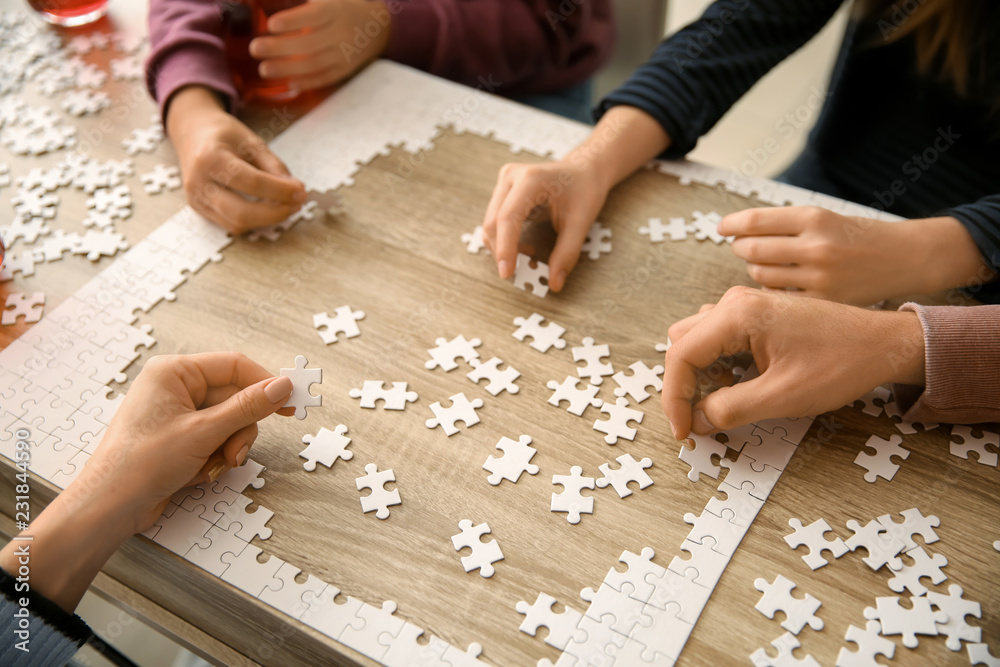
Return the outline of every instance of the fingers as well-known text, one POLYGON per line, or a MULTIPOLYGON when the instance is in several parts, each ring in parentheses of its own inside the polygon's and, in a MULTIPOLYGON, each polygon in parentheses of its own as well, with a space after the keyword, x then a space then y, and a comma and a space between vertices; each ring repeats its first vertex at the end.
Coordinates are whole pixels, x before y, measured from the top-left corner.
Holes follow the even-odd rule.
POLYGON ((267 26, 269 33, 281 33, 310 28, 317 28, 329 22, 332 15, 327 12, 324 2, 306 2, 295 7, 275 13, 268 19, 267 26))
POLYGON ((268 370, 245 355, 237 352, 209 352, 167 357, 153 357, 161 361, 157 365, 173 368, 177 374, 185 383, 189 391, 197 385, 208 388, 233 386, 243 389, 267 379, 275 377, 268 370))
POLYGON ((291 205, 300 205, 306 196, 303 184, 295 179, 288 177, 275 175, 257 168, 253 165, 234 156, 230 156, 230 163, 226 172, 231 173, 229 184, 230 189, 263 200, 278 204, 291 205))
POLYGON ((747 263, 747 272, 750 278, 756 282, 769 288, 787 288, 802 287, 804 275, 802 268, 790 266, 747 263))
POLYGON ((801 218, 801 207, 772 207, 764 208, 748 209, 725 216, 718 224, 718 232, 725 236, 795 235, 802 231, 803 225, 801 218))
POLYGON ((221 447, 223 458, 229 468, 237 467, 243 464, 247 457, 250 449, 254 443, 258 434, 258 427, 256 422, 244 427, 231 435, 221 447))
MULTIPOLYGON (((265 146, 262 150, 255 151, 249 158, 248 161, 262 170, 272 175, 291 177, 291 173, 282 160, 281 160, 265 146)), ((305 185, 302 181, 295 179, 298 188, 303 192, 302 199, 305 200, 305 185)))
POLYGON ((330 48, 330 37, 328 33, 314 28, 303 34, 268 36, 257 37, 251 41, 249 48, 251 56, 259 60, 265 60, 314 54, 330 48))
POLYGON ((342 70, 344 59, 339 51, 329 50, 324 50, 317 53, 303 53, 297 57, 270 59, 260 62, 259 71, 262 78, 303 78, 329 71, 342 70))
POLYGON ((232 191, 220 189, 216 196, 208 200, 209 206, 217 215, 216 221, 225 229, 235 234, 240 234, 255 228, 276 224, 287 218, 299 208, 299 204, 280 204, 264 201, 249 201, 242 196, 232 191))
POLYGON ((541 194, 536 180, 522 178, 512 185, 497 213, 496 254, 499 274, 502 279, 506 279, 513 275, 518 251, 518 245, 524 221, 534 206, 536 198, 541 194))
POLYGON ((803 244, 801 240, 795 237, 777 236, 744 236, 735 239, 731 245, 732 252, 737 257, 748 262, 759 264, 800 264, 803 259, 803 244))
MULTIPOLYGON (((292 85, 299 90, 314 90, 328 87, 338 83, 347 78, 354 71, 354 67, 338 64, 338 65, 319 70, 316 74, 291 78, 292 85)), ((356 65, 360 66, 360 61, 356 61, 356 65)))
POLYGON ((742 310, 735 308, 716 308, 699 315, 701 319, 679 340, 670 337, 674 342, 665 355, 662 398, 663 408, 677 438, 685 438, 692 425, 691 401, 697 390, 697 371, 707 367, 720 357, 749 350, 749 338, 742 330, 739 314, 742 310))
POLYGON ((668 328, 668 337, 670 338, 671 344, 681 339, 694 327, 705 318, 707 313, 706 306, 702 306, 702 309, 696 314, 683 319, 675 323, 668 328))
POLYGON ((549 280, 549 288, 558 293, 563 289, 567 276, 573 269, 578 261, 581 249, 593 221, 577 220, 573 221, 567 221, 559 231, 555 246, 549 258, 550 273, 549 280))
POLYGON ((779 415, 785 415, 789 412, 784 405, 787 401, 788 387, 780 388, 778 383, 773 381, 766 370, 758 377, 748 381, 717 389, 708 395, 694 406, 694 432, 701 434, 706 434, 721 430, 726 430, 779 415))
POLYGON ((511 179, 506 175, 506 165, 501 170, 496 183, 484 217, 483 226, 483 239, 490 251, 496 256, 496 250, 495 252, 497 229, 497 217, 500 209, 512 185, 511 179))
POLYGON ((287 401, 292 391, 292 382, 286 375, 261 381, 238 392, 222 403, 205 409, 198 412, 201 428, 209 441, 222 442, 227 441, 233 434, 279 410, 287 401))

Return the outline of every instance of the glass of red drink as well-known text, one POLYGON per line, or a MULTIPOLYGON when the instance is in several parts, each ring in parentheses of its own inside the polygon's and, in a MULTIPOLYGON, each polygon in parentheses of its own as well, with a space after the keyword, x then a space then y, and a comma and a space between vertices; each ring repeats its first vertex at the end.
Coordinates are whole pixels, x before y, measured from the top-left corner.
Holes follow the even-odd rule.
POLYGON ((107 10, 107 0, 28 0, 28 4, 35 10, 47 21, 57 25, 69 27, 84 25, 94 22, 104 16, 107 10))
POLYGON ((231 74, 242 98, 246 100, 254 99, 278 101, 285 101, 298 97, 298 91, 292 89, 287 79, 263 79, 259 73, 259 61, 250 55, 249 44, 256 37, 268 34, 267 23, 269 17, 277 12, 303 4, 306 0, 219 0, 223 21, 223 36, 227 59, 231 74))

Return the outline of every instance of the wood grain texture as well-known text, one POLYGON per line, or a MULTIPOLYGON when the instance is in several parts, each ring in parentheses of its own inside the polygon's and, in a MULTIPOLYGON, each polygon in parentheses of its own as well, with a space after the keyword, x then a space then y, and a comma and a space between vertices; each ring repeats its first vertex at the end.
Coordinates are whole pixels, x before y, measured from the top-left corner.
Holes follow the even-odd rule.
MULTIPOLYGON (((513 158, 506 147, 488 139, 445 133, 430 152, 415 156, 398 151, 371 161, 340 194, 346 209, 335 217, 302 223, 276 243, 236 240, 219 264, 210 264, 178 289, 176 302, 157 305, 139 322, 151 324, 158 343, 128 370, 131 379, 150 355, 239 349, 275 372, 303 354, 324 370, 323 407, 310 409, 307 420, 269 418, 250 456, 267 467, 265 487, 245 493, 274 512, 272 537, 258 546, 372 605, 391 598, 400 605, 397 615, 461 647, 482 642, 485 660, 497 665, 526 665, 559 652, 517 630, 522 618, 513 607, 543 591, 582 611, 581 588, 598 586, 623 549, 656 548, 656 562, 666 566, 689 531, 682 515, 700 512, 717 487, 713 479, 691 484, 656 397, 640 405, 645 414, 636 441, 607 446, 591 424, 601 415, 591 407, 581 419, 548 404, 546 382, 576 374, 569 348, 588 336, 610 345, 616 371, 640 359, 653 366, 669 325, 721 296, 730 285, 751 283, 727 247, 692 240, 652 245, 636 231, 650 217, 688 216, 694 210, 736 211, 754 202, 703 186, 681 186, 669 175, 641 171, 614 191, 599 219, 613 230, 614 252, 596 261, 582 258, 565 291, 541 300, 498 280, 490 257, 467 254, 458 237, 480 223, 499 167, 513 158), (588 476, 624 452, 652 458, 654 486, 621 500, 610 488, 594 491, 595 511, 575 527, 549 509, 552 476, 580 464, 588 476), (468 364, 448 373, 423 367, 436 337, 481 337, 481 358, 499 357, 522 372, 519 394, 494 397, 464 377, 468 364), (505 555, 491 580, 464 571, 450 541, 463 518, 488 522, 505 555), (492 487, 482 466, 501 436, 532 435, 540 474, 492 487), (394 470, 402 501, 384 522, 362 513, 355 481, 369 461, 394 470), (459 392, 485 400, 480 424, 449 438, 424 426, 431 404, 459 392), (302 468, 303 434, 347 424, 354 458, 308 474, 302 468), (347 392, 370 379, 407 382, 421 397, 404 411, 362 410, 347 392), (538 312, 567 328, 568 349, 541 354, 511 337, 514 318, 538 312), (366 312, 361 336, 324 346, 312 326, 312 314, 347 304, 366 312)), ((784 631, 757 612, 753 579, 783 573, 821 601, 825 630, 801 632, 802 648, 824 664, 833 664, 848 624, 864 625, 862 610, 889 591, 886 572, 873 573, 852 553, 813 573, 784 542, 788 518, 825 519, 846 539, 848 518, 861 521, 913 507, 941 517, 940 541, 928 548, 949 558, 948 579, 982 604, 984 640, 1000 639, 1000 556, 990 545, 1000 537, 998 470, 950 456, 943 430, 903 437, 911 454, 892 481, 867 484, 853 458, 871 433, 888 438, 893 424, 847 408, 818 418, 745 538, 703 613, 678 665, 738 663, 784 631)), ((371 662, 140 537, 132 539, 109 564, 105 572, 254 661, 267 665, 371 662)), ((152 155, 139 155, 132 184, 137 213, 119 226, 134 243, 183 205, 180 192, 147 198, 137 179, 159 161, 175 161, 168 143, 152 155)), ((46 292, 53 307, 110 260, 93 265, 82 257, 69 257, 3 288, 46 292)), ((913 652, 895 638, 901 665, 966 664, 965 653, 950 653, 941 638, 924 638, 913 652)), ((142 99, 94 156, 119 157, 117 142, 131 126, 146 126, 152 104, 142 99)), ((49 163, 11 159, 12 172, 49 163)), ((608 378, 599 395, 612 401, 614 383, 608 378)), ((65 210, 73 210, 75 193, 63 192, 65 210)), ((4 327, 7 338, 23 328, 4 327)))

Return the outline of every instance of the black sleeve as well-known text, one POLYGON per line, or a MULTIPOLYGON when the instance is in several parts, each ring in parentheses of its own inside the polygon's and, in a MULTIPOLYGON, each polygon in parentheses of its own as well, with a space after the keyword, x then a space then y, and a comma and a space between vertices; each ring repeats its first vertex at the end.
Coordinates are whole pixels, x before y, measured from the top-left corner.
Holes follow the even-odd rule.
POLYGON ((92 635, 92 631, 79 616, 67 612, 42 595, 33 591, 17 591, 17 580, 4 570, 0 569, 0 631, 0 664, 6 667, 64 665, 92 635), (22 606, 21 601, 26 599, 28 606, 22 606))
POLYGON ((627 82, 602 100, 595 112, 598 118, 615 105, 626 105, 639 108, 657 120, 671 138, 671 147, 660 157, 679 158, 691 151, 701 136, 709 131, 740 97, 773 67, 808 41, 826 24, 842 3, 842 0, 719 0, 707 8, 702 17, 662 42, 649 60, 636 71, 627 82))

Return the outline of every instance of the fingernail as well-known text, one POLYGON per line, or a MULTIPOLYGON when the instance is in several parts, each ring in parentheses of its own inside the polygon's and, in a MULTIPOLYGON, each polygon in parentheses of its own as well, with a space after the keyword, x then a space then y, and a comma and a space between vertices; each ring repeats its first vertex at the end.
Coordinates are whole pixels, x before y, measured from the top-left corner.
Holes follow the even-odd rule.
POLYGON ((707 434, 717 429, 707 418, 705 414, 702 410, 697 410, 693 416, 693 430, 699 434, 707 434))
POLYGON ((279 376, 270 382, 264 389, 265 395, 272 404, 285 400, 290 394, 293 388, 291 379, 286 376, 279 376))
POLYGON ((509 265, 506 260, 501 260, 498 266, 499 274, 501 278, 506 278, 509 265))
POLYGON ((218 463, 208 471, 209 481, 213 482, 217 480, 227 469, 227 464, 223 461, 221 461, 218 463))
POLYGON ((678 432, 676 428, 672 423, 673 422, 667 422, 671 424, 670 425, 673 437, 675 440, 679 440, 678 436, 678 432))
POLYGON ((249 443, 243 446, 243 447, 237 455, 236 459, 237 461, 237 466, 242 466, 245 461, 249 451, 250 445, 249 443))

